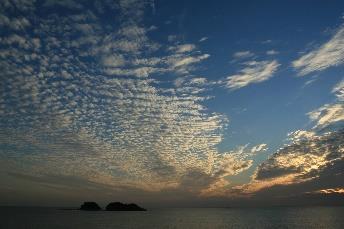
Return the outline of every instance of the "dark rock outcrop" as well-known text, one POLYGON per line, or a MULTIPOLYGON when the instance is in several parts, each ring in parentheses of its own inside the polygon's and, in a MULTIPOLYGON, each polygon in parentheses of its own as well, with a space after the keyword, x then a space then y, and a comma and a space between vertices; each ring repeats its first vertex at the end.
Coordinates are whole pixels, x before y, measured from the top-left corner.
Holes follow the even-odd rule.
POLYGON ((106 207, 106 211, 146 211, 146 209, 142 208, 137 205, 132 203, 130 204, 124 204, 120 202, 111 202, 113 203, 109 203, 106 207))
POLYGON ((95 202, 85 202, 81 205, 80 210, 92 211, 96 211, 101 210, 101 209, 97 203, 95 202))

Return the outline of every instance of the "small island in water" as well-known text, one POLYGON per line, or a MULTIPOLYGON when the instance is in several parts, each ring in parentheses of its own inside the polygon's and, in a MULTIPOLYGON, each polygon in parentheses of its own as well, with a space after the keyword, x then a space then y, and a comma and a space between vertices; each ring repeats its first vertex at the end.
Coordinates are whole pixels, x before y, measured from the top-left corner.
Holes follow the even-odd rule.
POLYGON ((139 206, 133 203, 129 204, 124 204, 120 202, 111 202, 113 203, 109 203, 106 207, 106 211, 146 211, 146 209, 142 208, 139 206))
MULTIPOLYGON (((112 202, 108 204, 105 209, 107 211, 145 211, 147 210, 133 203, 127 204, 126 204, 119 202, 112 202)), ((79 209, 79 210, 92 211, 97 211, 102 210, 96 202, 84 202, 79 209)))
POLYGON ((101 209, 97 203, 95 202, 85 202, 80 206, 80 210, 93 211, 97 211, 101 210, 101 209))

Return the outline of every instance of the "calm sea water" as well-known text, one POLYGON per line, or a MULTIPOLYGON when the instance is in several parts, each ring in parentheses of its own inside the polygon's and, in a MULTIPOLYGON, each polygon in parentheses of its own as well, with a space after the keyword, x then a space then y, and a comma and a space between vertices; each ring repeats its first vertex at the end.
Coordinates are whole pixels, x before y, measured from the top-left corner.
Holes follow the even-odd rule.
POLYGON ((130 228, 141 228, 145 229, 156 228, 175 228, 200 229, 207 228, 211 229, 224 228, 339 228, 344 229, 344 207, 284 207, 247 209, 243 208, 204 208, 182 209, 153 209, 146 212, 86 212, 74 210, 60 210, 49 208, 24 208, 0 207, 0 229, 10 228, 19 229, 63 229, 68 228, 79 229, 130 228))

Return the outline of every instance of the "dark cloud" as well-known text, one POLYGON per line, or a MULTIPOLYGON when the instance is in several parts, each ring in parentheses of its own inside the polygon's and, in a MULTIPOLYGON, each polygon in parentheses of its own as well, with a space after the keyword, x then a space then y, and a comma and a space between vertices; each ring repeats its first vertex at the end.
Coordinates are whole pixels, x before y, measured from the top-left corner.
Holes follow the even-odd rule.
POLYGON ((289 174, 297 174, 301 177, 315 177, 327 167, 331 167, 337 160, 343 160, 344 134, 344 129, 341 130, 325 134, 321 136, 316 136, 310 139, 299 141, 291 145, 284 147, 266 161, 259 166, 255 178, 258 180, 273 178, 289 174))
POLYGON ((344 199, 343 195, 334 191, 330 192, 325 190, 344 190, 343 182, 344 178, 344 130, 342 127, 340 130, 327 133, 322 135, 314 136, 293 143, 281 149, 258 167, 253 180, 248 184, 236 188, 237 194, 245 193, 250 195, 250 199, 257 202, 266 201, 266 204, 278 205, 327 204, 331 204, 336 200, 343 204, 344 199), (326 197, 328 193, 333 194, 332 197, 326 197))

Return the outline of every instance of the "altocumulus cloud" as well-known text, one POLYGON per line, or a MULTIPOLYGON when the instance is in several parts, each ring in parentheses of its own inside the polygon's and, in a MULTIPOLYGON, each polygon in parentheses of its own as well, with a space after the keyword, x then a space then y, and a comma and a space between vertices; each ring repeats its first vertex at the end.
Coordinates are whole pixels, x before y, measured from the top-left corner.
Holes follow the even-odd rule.
MULTIPOLYGON (((220 114, 210 112, 202 103, 208 97, 204 93, 211 84, 203 77, 190 77, 189 73, 196 69, 198 64, 211 56, 202 52, 193 44, 180 44, 170 48, 150 39, 148 35, 154 31, 151 25, 147 27, 141 22, 145 9, 151 6, 151 2, 141 1, 95 1, 92 9, 87 9, 82 3, 71 1, 50 1, 45 2, 23 1, 19 3, 3 1, 1 5, 1 25, 5 32, 0 41, 1 94, 0 101, 0 141, 1 147, 0 156, 9 169, 27 174, 31 181, 40 180, 33 177, 42 177, 47 180, 51 177, 77 177, 93 184, 103 184, 107 187, 128 187, 150 191, 156 191, 164 189, 181 189, 196 193, 211 192, 212 187, 222 187, 229 182, 224 178, 228 175, 237 174, 251 167, 252 161, 247 157, 242 155, 218 152, 216 146, 222 139, 222 130, 228 121, 226 117, 220 114), (160 88, 161 79, 156 78, 167 73, 171 76, 181 77, 188 80, 175 86, 160 88), (111 20, 105 20, 104 13, 111 11, 119 25, 114 26, 111 20), (52 13, 51 7, 60 7, 64 13, 60 15, 59 11, 52 13), (36 14, 38 7, 46 13, 40 15, 36 14), (16 17, 12 15, 27 15, 24 17, 16 17), (21 14, 13 14, 18 10, 21 14)), ((259 82, 276 68, 277 62, 255 64, 245 71, 253 75, 253 82, 259 82)), ((1 173, 8 173, 7 169, 2 169, 1 173)))
MULTIPOLYGON (((210 111, 205 104, 211 96, 209 91, 220 84, 231 90, 235 90, 269 80, 275 75, 280 65, 274 58, 277 52, 271 50, 267 53, 271 59, 260 59, 250 51, 236 52, 233 57, 241 62, 239 71, 220 81, 213 81, 206 77, 195 73, 211 56, 200 49, 207 37, 202 38, 196 46, 178 35, 168 35, 168 44, 151 38, 160 29, 155 26, 144 24, 144 13, 153 6, 152 1, 96 1, 85 4, 79 1, 31 1, 21 0, 17 1, 0 1, 0 68, 0 176, 6 190, 16 190, 16 185, 35 183, 48 187, 55 192, 70 190, 79 194, 80 189, 104 190, 107 194, 117 190, 124 196, 134 192, 138 197, 150 193, 158 195, 182 193, 186 196, 224 196, 253 194, 276 186, 293 187, 300 184, 307 186, 306 192, 334 192, 340 190, 337 180, 342 179, 343 157, 343 82, 338 82, 331 92, 337 97, 334 101, 307 113, 314 126, 309 130, 297 130, 290 134, 290 143, 279 150, 257 168, 250 183, 231 188, 231 178, 253 167, 256 154, 268 150, 267 144, 245 145, 228 152, 220 152, 217 147, 223 138, 223 131, 229 121, 225 115, 210 111), (328 174, 338 174, 330 179, 328 174)), ((343 29, 339 28, 329 42, 296 60, 293 65, 302 75, 342 63, 342 43, 343 29)))

